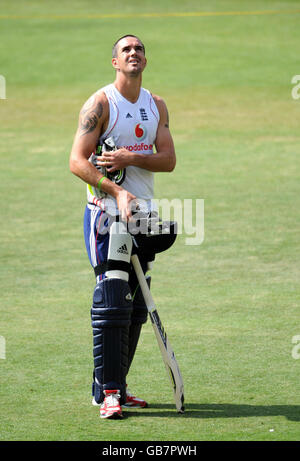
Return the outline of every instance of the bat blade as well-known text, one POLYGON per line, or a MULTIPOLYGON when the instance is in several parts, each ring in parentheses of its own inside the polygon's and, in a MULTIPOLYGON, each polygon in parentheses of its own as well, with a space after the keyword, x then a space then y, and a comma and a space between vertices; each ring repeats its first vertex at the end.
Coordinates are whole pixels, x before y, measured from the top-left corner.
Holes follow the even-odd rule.
POLYGON ((162 356, 171 385, 173 389, 176 408, 179 413, 184 413, 184 388, 183 381, 176 358, 160 319, 160 318, 156 309, 149 313, 152 324, 157 340, 162 356))
POLYGON ((176 358, 160 319, 151 293, 137 255, 132 255, 131 260, 133 265, 139 282, 152 324, 158 344, 174 393, 174 397, 177 410, 180 414, 184 412, 184 388, 183 381, 176 358))

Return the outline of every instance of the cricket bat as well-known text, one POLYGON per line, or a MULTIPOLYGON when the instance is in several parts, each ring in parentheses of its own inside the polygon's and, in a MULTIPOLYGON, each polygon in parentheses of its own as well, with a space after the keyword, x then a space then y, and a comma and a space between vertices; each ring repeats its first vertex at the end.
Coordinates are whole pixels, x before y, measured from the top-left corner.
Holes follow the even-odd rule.
POLYGON ((158 314, 155 304, 137 255, 131 255, 131 261, 135 270, 144 298, 156 337, 169 378, 174 392, 174 396, 177 412, 182 414, 184 411, 184 388, 183 381, 176 358, 158 314))

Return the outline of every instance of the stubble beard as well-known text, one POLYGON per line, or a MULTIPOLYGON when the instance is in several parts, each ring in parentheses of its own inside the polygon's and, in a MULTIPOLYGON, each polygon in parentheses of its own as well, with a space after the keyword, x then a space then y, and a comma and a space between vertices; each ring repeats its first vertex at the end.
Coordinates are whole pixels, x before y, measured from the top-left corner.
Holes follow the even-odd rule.
POLYGON ((124 71, 118 70, 118 72, 122 72, 125 75, 131 78, 140 78, 141 75, 143 71, 142 69, 134 69, 136 70, 124 71))

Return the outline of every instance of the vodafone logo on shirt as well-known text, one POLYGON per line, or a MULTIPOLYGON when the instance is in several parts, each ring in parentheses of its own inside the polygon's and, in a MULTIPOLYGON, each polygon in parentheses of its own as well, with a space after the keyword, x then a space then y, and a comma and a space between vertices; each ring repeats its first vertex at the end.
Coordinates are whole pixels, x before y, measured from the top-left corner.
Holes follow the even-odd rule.
POLYGON ((124 147, 124 148, 130 151, 152 151, 153 149, 153 145, 151 144, 144 144, 143 142, 139 144, 137 143, 133 145, 125 146, 124 147))
POLYGON ((135 138, 137 141, 141 141, 144 140, 147 134, 147 131, 144 125, 140 123, 138 123, 135 127, 134 134, 135 138))
POLYGON ((152 153, 153 148, 153 144, 144 144, 142 141, 146 138, 147 134, 147 130, 145 126, 141 123, 138 123, 134 128, 134 136, 137 141, 140 141, 130 146, 124 146, 127 150, 136 152, 139 151, 151 151, 152 153))
POLYGON ((152 151, 153 149, 153 144, 144 144, 142 141, 146 138, 147 134, 147 132, 146 128, 143 124, 139 123, 135 126, 134 131, 134 135, 135 139, 140 142, 133 145, 125 146, 124 146, 127 150, 132 151, 152 151))

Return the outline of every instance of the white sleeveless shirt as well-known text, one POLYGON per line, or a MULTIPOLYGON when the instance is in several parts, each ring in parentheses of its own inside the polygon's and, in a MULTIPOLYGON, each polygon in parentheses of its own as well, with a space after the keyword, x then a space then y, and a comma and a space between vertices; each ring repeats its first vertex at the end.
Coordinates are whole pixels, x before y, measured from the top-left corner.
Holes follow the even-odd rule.
MULTIPOLYGON (((134 104, 123 97, 112 83, 98 90, 105 93, 109 103, 109 123, 107 129, 100 138, 101 145, 105 139, 109 137, 114 137, 115 145, 119 148, 124 147, 128 150, 139 154, 153 154, 153 146, 155 142, 159 118, 159 113, 155 102, 151 94, 148 90, 141 88, 138 100, 134 104)), ((134 166, 128 166, 126 169, 125 181, 120 186, 139 198, 146 202, 152 202, 154 191, 154 173, 145 169, 134 166)), ((96 188, 89 185, 87 187, 87 195, 88 203, 99 206, 103 209, 109 208, 113 205, 116 212, 117 208, 115 199, 109 195, 102 192, 96 188)))

